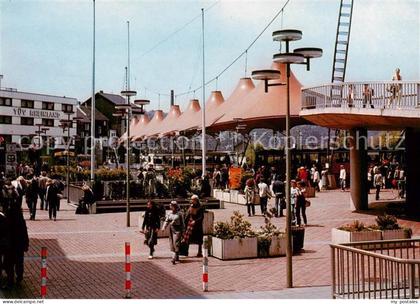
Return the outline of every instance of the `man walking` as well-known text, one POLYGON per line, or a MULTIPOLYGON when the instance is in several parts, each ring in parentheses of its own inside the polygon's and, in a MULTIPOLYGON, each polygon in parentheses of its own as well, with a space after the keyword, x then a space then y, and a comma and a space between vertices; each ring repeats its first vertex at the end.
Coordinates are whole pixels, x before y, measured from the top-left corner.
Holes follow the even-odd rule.
POLYGON ((346 171, 343 164, 342 166, 341 164, 340 169, 340 174, 339 178, 341 190, 344 191, 345 191, 346 185, 346 171))
POLYGON ((272 197, 271 191, 266 183, 264 178, 263 177, 260 181, 260 182, 258 185, 260 201, 260 206, 262 215, 265 215, 267 211, 267 207, 268 199, 272 197))

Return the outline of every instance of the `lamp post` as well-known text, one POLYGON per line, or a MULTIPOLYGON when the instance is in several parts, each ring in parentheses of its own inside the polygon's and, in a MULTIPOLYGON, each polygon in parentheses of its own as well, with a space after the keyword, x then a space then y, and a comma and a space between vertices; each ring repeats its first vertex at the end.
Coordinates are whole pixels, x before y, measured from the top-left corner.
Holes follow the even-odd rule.
MULTIPOLYGON (((300 40, 302 37, 302 33, 300 30, 286 29, 273 32, 272 36, 274 41, 284 42, 286 46, 285 52, 273 55, 273 62, 282 63, 286 65, 286 87, 287 95, 286 118, 286 183, 285 187, 287 207, 286 210, 286 230, 287 246, 286 250, 287 262, 287 287, 292 289, 293 285, 292 254, 293 256, 292 243, 292 233, 291 229, 292 225, 292 215, 290 195, 291 165, 290 128, 290 64, 305 64, 308 71, 310 68, 310 58, 322 57, 322 49, 318 48, 301 48, 295 49, 293 53, 289 51, 289 42, 300 40)), ((282 83, 269 83, 270 80, 275 80, 280 78, 280 71, 276 70, 258 70, 252 72, 252 78, 259 80, 263 80, 265 84, 265 92, 268 92, 268 87, 272 86, 285 85, 282 83)))
MULTIPOLYGON (((38 130, 34 132, 37 137, 38 137, 39 149, 42 149, 43 145, 44 144, 40 144, 43 142, 42 135, 40 134, 45 134, 46 136, 46 132, 50 129, 48 127, 44 127, 44 125, 42 124, 36 124, 36 125, 38 128, 38 130)), ((42 162, 41 165, 39 159, 38 158, 37 163, 40 169, 42 162)), ((40 153, 41 156, 42 152, 42 150, 40 153)))
POLYGON ((66 160, 66 173, 67 201, 68 205, 70 202, 70 192, 69 175, 70 171, 69 152, 72 139, 70 139, 70 128, 74 127, 73 126, 73 123, 78 121, 82 119, 75 117, 72 119, 70 119, 70 116, 75 113, 73 112, 65 112, 66 115, 67 113, 67 119, 61 120, 60 121, 61 125, 60 126, 63 130, 63 134, 66 129, 67 129, 66 160))
POLYGON ((130 134, 130 125, 132 113, 133 108, 137 109, 140 108, 140 113, 144 114, 144 106, 150 103, 150 101, 141 99, 135 100, 133 105, 130 101, 130 97, 135 96, 137 91, 131 91, 122 91, 121 95, 127 97, 127 104, 123 105, 119 105, 114 108, 118 111, 112 115, 118 117, 126 118, 127 149, 127 156, 126 161, 127 165, 126 178, 126 212, 127 216, 126 219, 126 223, 127 227, 130 227, 130 187, 129 183, 130 179, 130 155, 131 151, 130 134))

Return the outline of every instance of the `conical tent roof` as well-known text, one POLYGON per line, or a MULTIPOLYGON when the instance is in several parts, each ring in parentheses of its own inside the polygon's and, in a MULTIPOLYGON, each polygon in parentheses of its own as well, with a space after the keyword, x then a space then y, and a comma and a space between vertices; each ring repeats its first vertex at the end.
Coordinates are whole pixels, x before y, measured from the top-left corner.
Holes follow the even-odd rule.
POLYGON ((157 136, 165 134, 168 130, 174 127, 178 122, 181 115, 181 113, 179 105, 172 105, 170 110, 168 114, 159 126, 153 130, 149 130, 146 135, 147 136, 157 136))
POLYGON ((165 134, 176 133, 182 131, 191 130, 189 129, 197 128, 199 123, 201 120, 201 108, 198 99, 191 99, 188 106, 186 109, 178 119, 176 123, 170 128, 166 130, 165 134))
MULTIPOLYGON (((139 120, 137 116, 138 115, 134 115, 131 119, 129 129, 130 127, 130 136, 131 138, 131 133, 133 130, 135 126, 138 122, 139 120)), ((127 131, 119 138, 120 142, 122 141, 126 141, 127 139, 127 131)))
MULTIPOLYGON (((225 103, 225 101, 223 95, 221 91, 212 91, 210 96, 209 97, 206 102, 206 126, 210 125, 213 122, 219 118, 220 109, 225 103), (211 122, 210 124, 208 123, 211 122)), ((199 124, 201 129, 201 118, 199 124)))
POLYGON ((208 118, 206 116, 206 127, 210 127, 217 122, 222 119, 224 115, 235 110, 236 108, 241 106, 242 99, 252 91, 256 87, 251 79, 252 78, 241 78, 238 83, 231 95, 218 107, 213 110, 208 118))
POLYGON ((150 121, 149 116, 146 114, 141 114, 136 125, 131 129, 130 130, 130 134, 131 138, 138 136, 142 129, 144 129, 146 126, 150 121))
POLYGON ((135 137, 133 137, 134 140, 138 140, 145 136, 149 133, 151 132, 155 132, 153 130, 157 128, 161 123, 164 118, 163 111, 161 110, 156 110, 153 117, 150 121, 145 127, 146 128, 142 128, 135 137))
MULTIPOLYGON (((287 99, 287 94, 286 85, 269 87, 268 93, 265 93, 265 84, 261 81, 254 90, 244 97, 240 99, 236 97, 236 100, 229 100, 229 102, 233 101, 237 106, 231 107, 229 111, 211 127, 212 129, 219 130, 234 129, 236 125, 234 118, 241 118, 246 126, 247 131, 256 128, 261 128, 284 129, 286 113, 287 99)), ((290 80, 290 106, 291 124, 292 126, 303 121, 299 116, 299 112, 301 107, 301 87, 303 87, 291 71, 290 80)), ((286 65, 277 63, 273 63, 271 68, 281 72, 279 83, 286 83, 286 65)))

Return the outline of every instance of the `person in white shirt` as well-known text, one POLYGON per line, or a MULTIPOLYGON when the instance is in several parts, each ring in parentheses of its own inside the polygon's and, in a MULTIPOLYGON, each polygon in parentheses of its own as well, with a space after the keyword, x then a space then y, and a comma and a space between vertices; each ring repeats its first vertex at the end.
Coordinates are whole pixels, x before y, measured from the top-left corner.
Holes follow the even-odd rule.
POLYGON ((320 176, 319 171, 315 168, 314 167, 314 171, 312 179, 313 186, 314 186, 316 191, 320 192, 320 188, 319 186, 320 180, 320 176))
POLYGON ((291 188, 290 193, 291 207, 292 225, 296 225, 296 215, 295 211, 297 198, 299 194, 299 189, 297 188, 297 184, 296 180, 291 180, 291 188))
POLYGON ((379 196, 380 190, 382 187, 382 176, 380 172, 380 170, 376 170, 374 177, 374 184, 376 188, 376 194, 375 199, 378 200, 379 200, 379 196))
POLYGON ((339 178, 341 190, 344 191, 345 191, 346 185, 346 171, 343 164, 342 166, 341 164, 340 169, 340 174, 339 178))
POLYGON ((272 195, 268 185, 266 184, 264 179, 261 179, 258 185, 260 201, 260 206, 262 215, 265 215, 267 211, 267 207, 268 199, 274 196, 272 195))

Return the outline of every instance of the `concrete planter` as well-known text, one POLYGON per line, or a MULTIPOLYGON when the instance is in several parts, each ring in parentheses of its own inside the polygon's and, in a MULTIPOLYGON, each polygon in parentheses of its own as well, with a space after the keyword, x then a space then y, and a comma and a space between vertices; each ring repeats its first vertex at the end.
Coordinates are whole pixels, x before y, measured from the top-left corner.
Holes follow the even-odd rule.
POLYGON ((219 189, 214 189, 213 191, 213 195, 216 199, 221 200, 223 200, 223 191, 219 189))
POLYGON ((287 245, 286 240, 286 235, 282 235, 284 236, 277 237, 273 237, 269 248, 269 256, 285 256, 286 254, 286 249, 287 245))
POLYGON ((231 196, 230 192, 223 192, 222 194, 222 198, 221 200, 225 202, 230 202, 231 200, 231 196))
POLYGON ((251 238, 237 239, 225 240, 214 237, 212 237, 212 243, 211 254, 212 256, 222 260, 227 260, 247 258, 255 258, 258 256, 257 249, 257 238, 251 238))
POLYGON ((314 198, 316 196, 315 193, 315 188, 313 187, 306 187, 306 191, 305 194, 306 198, 314 198))
MULTIPOLYGON (((214 220, 214 213, 210 211, 205 211, 204 215, 203 224, 203 231, 204 235, 209 235, 213 234, 214 220)), ((160 230, 158 232, 158 238, 164 238, 169 237, 169 225, 164 231, 160 230)), ((143 217, 139 215, 139 221, 138 226, 140 231, 142 226, 143 221, 143 217)), ((164 223, 162 220, 161 223, 161 227, 162 227, 164 223)))
POLYGON ((381 231, 361 231, 351 232, 342 230, 335 228, 333 228, 331 234, 331 242, 335 244, 366 241, 373 241, 382 240, 382 235, 381 231))
POLYGON ((246 205, 246 199, 244 194, 238 194, 237 201, 237 203, 242 205, 246 205))
POLYGON ((382 239, 384 240, 403 239, 408 239, 411 237, 405 233, 404 229, 396 229, 394 230, 383 230, 382 233, 382 239))
POLYGON ((238 203, 238 199, 239 191, 237 190, 230 190, 230 202, 233 203, 238 203))

